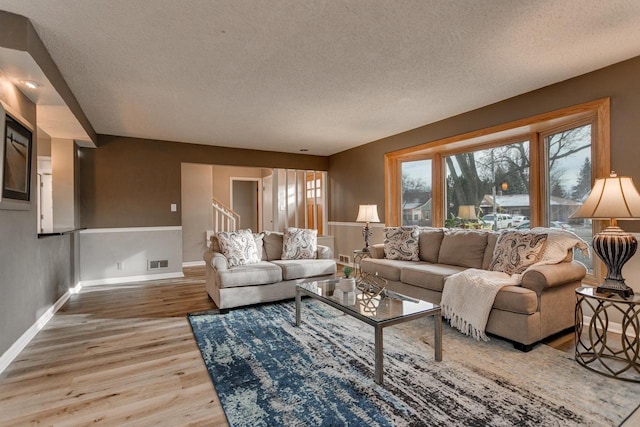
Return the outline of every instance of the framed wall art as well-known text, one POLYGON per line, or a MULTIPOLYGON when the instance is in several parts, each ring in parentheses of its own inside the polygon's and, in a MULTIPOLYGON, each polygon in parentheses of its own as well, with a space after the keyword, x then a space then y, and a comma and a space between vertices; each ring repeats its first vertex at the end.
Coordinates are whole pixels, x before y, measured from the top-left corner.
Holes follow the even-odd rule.
POLYGON ((30 191, 31 187, 31 175, 33 144, 33 135, 30 130, 4 111, 0 111, 3 116, 0 122, 2 135, 2 140, 0 143, 1 154, 0 155, 0 168, 2 180, 1 199, 3 203, 13 201, 29 204, 31 197, 30 191))

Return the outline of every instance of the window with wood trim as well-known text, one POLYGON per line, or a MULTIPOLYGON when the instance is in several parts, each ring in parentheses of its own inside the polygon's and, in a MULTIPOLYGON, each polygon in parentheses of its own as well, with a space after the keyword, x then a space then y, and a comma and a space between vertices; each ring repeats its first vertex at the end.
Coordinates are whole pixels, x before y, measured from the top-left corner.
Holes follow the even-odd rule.
POLYGON ((403 162, 401 166, 401 183, 402 225, 412 225, 431 226, 431 182, 432 178, 431 167, 431 159, 424 159, 422 160, 403 162))
MULTIPOLYGON (((608 176, 610 167, 609 128, 609 99, 607 98, 485 129, 385 154, 386 191, 385 215, 387 226, 416 223, 416 209, 410 212, 406 209, 410 194, 430 198, 424 201, 418 197, 413 197, 415 205, 421 204, 426 212, 418 216, 417 222, 437 226, 496 229, 517 226, 522 228, 539 226, 568 228, 590 243, 592 235, 602 227, 601 222, 570 221, 568 217, 582 202, 595 178, 608 176)), ((581 258, 576 252, 575 257, 589 267, 588 280, 596 281, 603 271, 599 261, 581 258)))
POLYGON ((484 148, 480 148, 443 156, 445 164, 446 217, 444 225, 448 227, 480 228, 497 230, 521 225, 514 222, 518 216, 530 216, 529 173, 529 140, 484 148))
MULTIPOLYGON (((545 207, 546 218, 545 225, 551 227, 564 229, 573 232, 587 242, 591 242, 593 235, 593 229, 592 222, 587 219, 568 219, 583 203, 590 192, 593 180, 592 163, 593 142, 592 133, 593 123, 589 122, 584 124, 572 124, 562 129, 557 129, 542 135, 544 143, 544 157, 546 161, 545 190, 548 195, 545 199, 547 203, 545 207)), ((574 250, 574 258, 584 263, 589 272, 593 274, 593 262, 591 258, 585 256, 578 250, 574 250)))

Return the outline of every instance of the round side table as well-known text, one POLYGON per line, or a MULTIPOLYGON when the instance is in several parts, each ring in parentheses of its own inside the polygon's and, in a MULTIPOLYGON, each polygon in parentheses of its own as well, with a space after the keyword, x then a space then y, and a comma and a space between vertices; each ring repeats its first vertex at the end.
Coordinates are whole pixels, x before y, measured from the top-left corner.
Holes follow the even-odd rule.
POLYGON ((626 298, 613 294, 597 294, 595 288, 584 286, 576 289, 577 302, 575 309, 575 358, 577 362, 588 369, 606 376, 632 382, 640 382, 640 295, 636 295, 626 298), (620 335, 612 335, 610 328, 612 323, 620 324, 621 328, 620 335), (583 317, 590 315, 590 319, 583 317))

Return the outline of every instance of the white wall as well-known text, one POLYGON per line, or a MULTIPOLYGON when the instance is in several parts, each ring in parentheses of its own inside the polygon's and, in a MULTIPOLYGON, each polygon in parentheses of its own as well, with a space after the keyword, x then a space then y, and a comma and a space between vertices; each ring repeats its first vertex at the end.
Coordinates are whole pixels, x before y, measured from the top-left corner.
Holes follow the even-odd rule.
POLYGON ((111 228, 103 229, 89 229, 80 231, 80 278, 83 286, 102 283, 119 283, 129 281, 174 277, 182 277, 182 232, 179 226, 160 227, 111 228), (149 260, 168 260, 168 269, 148 270, 148 264, 149 260))

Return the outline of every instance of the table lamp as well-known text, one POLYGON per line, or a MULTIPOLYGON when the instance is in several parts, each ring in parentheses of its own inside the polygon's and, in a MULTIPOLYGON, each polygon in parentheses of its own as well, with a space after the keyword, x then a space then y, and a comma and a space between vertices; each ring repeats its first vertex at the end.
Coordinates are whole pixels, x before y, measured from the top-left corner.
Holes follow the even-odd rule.
POLYGON ((363 248, 363 252, 369 252, 369 239, 372 233, 369 226, 369 222, 380 222, 378 215, 377 209, 377 205, 359 205, 359 210, 356 222, 366 222, 362 232, 365 242, 365 247, 363 248))
POLYGON ((461 225, 466 228, 468 224, 471 220, 477 219, 476 214, 476 210, 475 205, 460 205, 458 209, 458 213, 457 217, 461 220, 461 225))
POLYGON ((612 171, 610 177, 596 179, 590 194, 582 206, 568 218, 587 218, 605 220, 610 220, 610 226, 593 236, 593 250, 607 267, 607 274, 604 281, 596 290, 600 293, 616 293, 624 297, 633 296, 633 290, 627 286, 621 273, 623 265, 633 256, 637 249, 637 239, 631 234, 626 232, 617 226, 617 219, 640 219, 640 195, 630 177, 618 177, 616 173, 612 171))
POLYGON ((465 220, 470 220, 477 219, 476 214, 476 210, 475 205, 460 205, 458 209, 458 218, 465 220))

